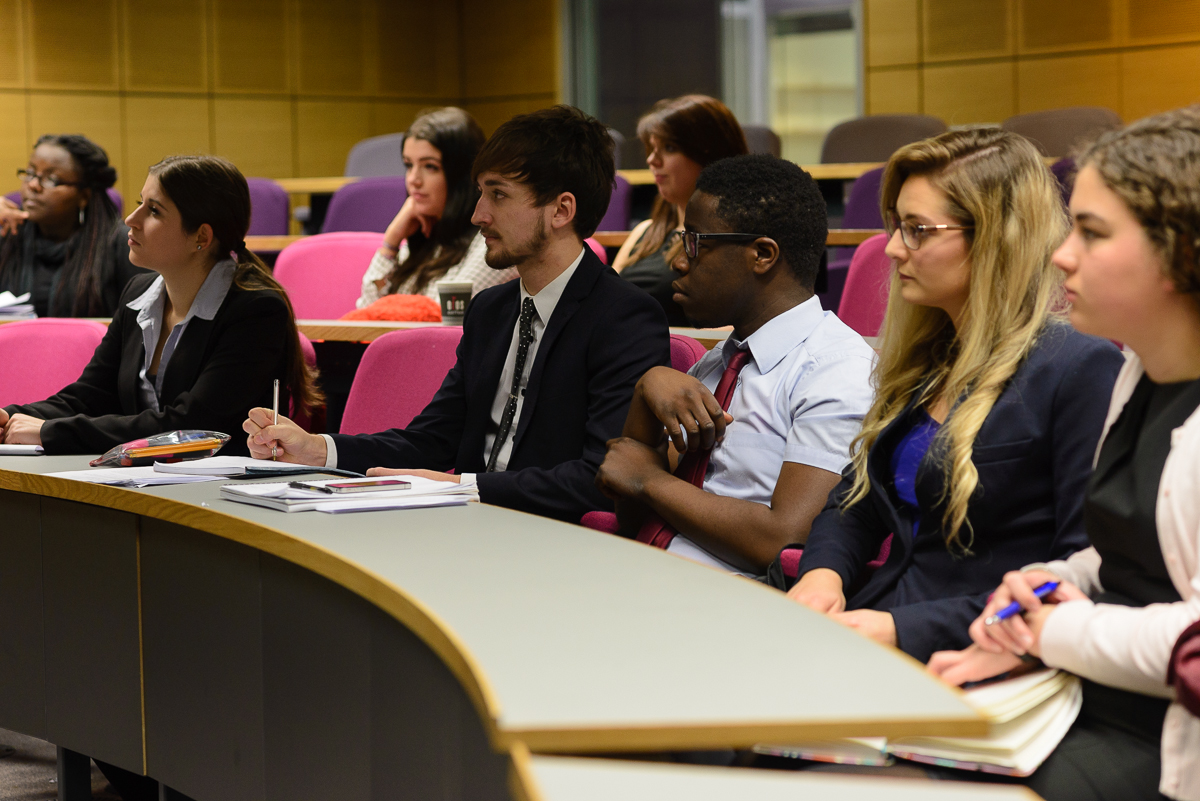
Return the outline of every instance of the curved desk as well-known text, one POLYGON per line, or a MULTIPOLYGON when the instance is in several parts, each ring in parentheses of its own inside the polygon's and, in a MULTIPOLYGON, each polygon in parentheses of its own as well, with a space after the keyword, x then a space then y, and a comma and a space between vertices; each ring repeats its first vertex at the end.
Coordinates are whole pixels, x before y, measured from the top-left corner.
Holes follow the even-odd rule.
POLYGON ((43 477, 40 473, 82 468, 86 457, 2 457, 0 469, 0 725, 148 775, 196 799, 437 797, 507 798, 510 748, 572 753, 740 747, 759 742, 855 735, 982 734, 986 726, 961 699, 900 653, 885 649, 753 582, 740 580, 610 535, 486 505, 345 515, 289 514, 218 500, 219 482, 130 490, 43 477))

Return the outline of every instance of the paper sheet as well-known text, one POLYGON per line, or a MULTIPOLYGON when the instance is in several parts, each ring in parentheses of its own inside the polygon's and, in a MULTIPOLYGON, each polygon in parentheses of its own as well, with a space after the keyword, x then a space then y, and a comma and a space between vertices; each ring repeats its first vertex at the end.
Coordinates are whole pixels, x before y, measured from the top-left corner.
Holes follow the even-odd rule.
POLYGON ((44 454, 43 446, 37 445, 0 445, 0 456, 35 456, 44 454))
POLYGON ((100 468, 75 471, 67 471, 45 474, 53 477, 90 483, 129 487, 142 487, 201 482, 219 480, 220 476, 197 476, 156 473, 152 466, 138 467, 100 468))

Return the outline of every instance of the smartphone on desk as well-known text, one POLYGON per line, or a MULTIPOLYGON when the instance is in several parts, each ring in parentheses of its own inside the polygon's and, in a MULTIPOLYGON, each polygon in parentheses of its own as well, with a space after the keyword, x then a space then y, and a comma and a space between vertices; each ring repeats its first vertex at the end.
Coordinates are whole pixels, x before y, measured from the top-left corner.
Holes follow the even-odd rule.
POLYGON ((334 482, 321 485, 304 482, 289 482, 289 486, 300 489, 315 491, 330 494, 344 494, 377 491, 392 491, 408 489, 412 486, 408 481, 387 478, 369 481, 347 482, 334 482))

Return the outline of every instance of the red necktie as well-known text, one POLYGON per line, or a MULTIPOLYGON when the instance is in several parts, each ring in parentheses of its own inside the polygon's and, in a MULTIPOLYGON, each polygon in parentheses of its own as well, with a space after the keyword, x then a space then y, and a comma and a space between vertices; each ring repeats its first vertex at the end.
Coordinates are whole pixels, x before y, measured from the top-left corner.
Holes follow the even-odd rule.
MULTIPOLYGON (((731 358, 719 382, 714 395, 722 410, 727 411, 741 370, 750 359, 750 350, 738 350, 731 358)), ((672 526, 655 513, 651 513, 642 526, 637 537, 638 541, 665 550, 678 533, 672 526)), ((698 487, 702 488, 711 454, 711 451, 688 451, 681 460, 676 471, 676 475, 698 487)))

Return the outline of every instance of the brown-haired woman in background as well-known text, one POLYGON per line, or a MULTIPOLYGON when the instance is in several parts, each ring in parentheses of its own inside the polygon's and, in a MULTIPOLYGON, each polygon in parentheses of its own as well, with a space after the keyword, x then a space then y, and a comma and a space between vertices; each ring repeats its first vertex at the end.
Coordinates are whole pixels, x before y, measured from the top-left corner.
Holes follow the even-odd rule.
POLYGON ((704 95, 687 95, 660 101, 638 122, 638 135, 646 149, 646 160, 659 189, 650 218, 636 226, 614 260, 613 267, 627 280, 651 294, 663 306, 671 326, 688 326, 689 322, 681 309, 673 300, 672 282, 680 276, 669 267, 673 259, 671 233, 682 227, 685 207, 693 192, 698 175, 705 166, 720 159, 748 153, 748 149, 742 129, 731 111, 720 101, 704 95))
MULTIPOLYGON (((274 379, 278 378, 297 408, 308 408, 319 400, 314 374, 303 362, 294 316, 286 295, 260 260, 246 249, 244 239, 251 217, 247 181, 233 164, 217 157, 177 155, 151 167, 137 208, 126 218, 131 263, 154 271, 131 280, 120 298, 108 331, 79 380, 45 401, 0 409, 0 441, 9 444, 41 444, 47 453, 102 453, 117 444, 175 429, 203 429, 235 433, 249 408, 271 403, 274 379)), ((247 454, 246 446, 239 436, 227 445, 227 453, 247 454)))

